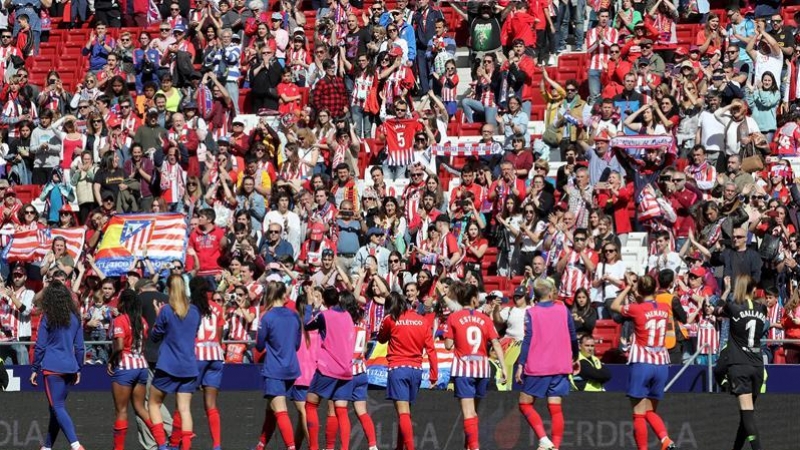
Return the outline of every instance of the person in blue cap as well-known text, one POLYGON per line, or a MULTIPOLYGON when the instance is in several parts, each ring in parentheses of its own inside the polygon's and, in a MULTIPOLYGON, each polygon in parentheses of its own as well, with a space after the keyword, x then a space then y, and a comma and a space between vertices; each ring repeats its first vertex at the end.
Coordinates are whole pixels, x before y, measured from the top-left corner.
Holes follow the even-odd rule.
POLYGON ((386 248, 381 245, 385 236, 385 232, 382 228, 372 227, 367 230, 367 236, 368 242, 356 252, 351 269, 351 275, 356 277, 359 269, 363 267, 366 260, 369 256, 375 257, 378 263, 378 274, 385 277, 389 269, 389 257, 391 252, 386 248))

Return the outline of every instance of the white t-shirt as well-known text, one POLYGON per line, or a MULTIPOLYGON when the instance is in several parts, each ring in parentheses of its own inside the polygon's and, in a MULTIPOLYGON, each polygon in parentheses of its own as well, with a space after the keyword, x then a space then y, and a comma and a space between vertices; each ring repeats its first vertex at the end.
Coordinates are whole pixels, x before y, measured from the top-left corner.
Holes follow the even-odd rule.
POLYGON ((783 53, 779 49, 776 53, 772 53, 768 55, 764 55, 760 51, 756 51, 756 58, 754 62, 754 81, 760 81, 764 72, 771 72, 775 81, 780 85, 781 76, 783 65, 783 53))
MULTIPOLYGON (((595 280, 601 280, 603 275, 607 275, 618 280, 625 280, 626 264, 621 260, 611 264, 603 263, 599 263, 595 271, 595 280)), ((604 290, 602 294, 602 298, 596 295, 592 295, 592 302, 598 302, 611 298, 616 298, 619 292, 619 287, 612 283, 605 283, 604 290)), ((600 288, 593 288, 593 294, 596 292, 599 294, 599 290, 603 288, 602 284, 600 288)))
POLYGON ((707 152, 712 151, 720 152, 724 145, 724 140, 723 135, 725 127, 715 118, 712 112, 705 110, 701 112, 699 119, 699 128, 701 131, 701 137, 702 141, 700 142, 705 148, 707 152))
POLYGON ((649 269, 656 269, 657 272, 666 269, 671 269, 676 275, 679 271, 678 269, 683 266, 683 262, 678 253, 673 251, 671 251, 666 254, 651 255, 648 260, 648 265, 649 269))
POLYGON ((506 325, 506 331, 505 335, 519 341, 523 340, 525 331, 524 327, 525 315, 528 308, 527 306, 523 308, 514 306, 512 307, 507 307, 500 311, 500 316, 506 325))

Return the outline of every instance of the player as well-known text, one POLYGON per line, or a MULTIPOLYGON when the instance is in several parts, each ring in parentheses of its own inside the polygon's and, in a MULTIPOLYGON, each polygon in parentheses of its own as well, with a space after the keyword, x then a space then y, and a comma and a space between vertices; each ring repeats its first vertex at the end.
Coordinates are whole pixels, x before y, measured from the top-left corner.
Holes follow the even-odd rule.
POLYGON ((422 316, 410 308, 410 305, 402 295, 392 291, 385 302, 386 313, 378 334, 378 343, 388 343, 387 358, 389 371, 387 379, 386 399, 394 401, 398 417, 398 450, 414 450, 413 427, 411 418, 410 405, 415 401, 422 378, 422 363, 423 351, 427 352, 430 369, 430 386, 435 386, 438 375, 438 361, 433 340, 433 315, 422 316))
MULTIPOLYGON (((306 397, 311 380, 316 370, 317 356, 319 349, 319 335, 317 331, 310 331, 303 329, 300 348, 296 351, 301 373, 289 390, 288 398, 293 402, 298 413, 295 424, 295 446, 300 448, 304 440, 308 438, 308 431, 305 410, 306 397)), ((310 286, 304 289, 305 294, 299 296, 296 305, 297 310, 300 317, 305 317, 306 309, 313 309, 322 305, 321 298, 322 288, 315 286, 310 286)))
POLYGON ((634 439, 639 450, 648 449, 647 424, 653 429, 661 443, 661 450, 673 449, 677 448, 669 437, 663 421, 656 411, 659 403, 663 396, 668 377, 669 353, 665 345, 665 335, 671 315, 667 304, 655 301, 656 283, 652 277, 644 276, 635 281, 636 274, 626 273, 626 287, 620 292, 610 307, 612 311, 632 320, 635 328, 634 339, 631 345, 628 361, 630 365, 629 385, 627 393, 633 407, 634 439), (622 305, 630 293, 635 293, 636 303, 622 305))
MULTIPOLYGON (((355 345, 354 323, 349 313, 339 306, 339 293, 335 288, 329 287, 323 291, 323 299, 326 309, 311 319, 311 310, 307 308, 307 317, 306 330, 319 330, 320 338, 320 348, 318 354, 317 369, 312 379, 306 399, 305 408, 309 434, 309 450, 318 450, 318 437, 319 427, 318 408, 321 397, 333 400, 335 411, 335 419, 338 425, 342 450, 349 450, 350 426, 347 407, 352 395, 352 358, 355 345)), ((328 439, 326 448, 332 449, 336 436, 326 432, 328 439)))
POLYGON ((107 370, 112 379, 112 395, 115 407, 115 420, 113 430, 113 440, 114 450, 124 450, 128 424, 128 404, 132 403, 135 413, 148 427, 152 427, 149 414, 145 405, 146 388, 148 376, 148 365, 143 353, 143 343, 147 333, 147 326, 142 317, 142 306, 135 292, 127 288, 120 294, 118 306, 119 315, 113 320, 112 347, 112 353, 110 357, 107 370))
POLYGON ((84 450, 77 437, 74 425, 65 405, 69 385, 77 385, 80 381, 80 372, 84 359, 84 343, 80 315, 72 299, 70 291, 60 282, 53 280, 43 293, 42 307, 43 313, 35 346, 33 363, 31 368, 30 383, 34 386, 38 386, 37 380, 39 373, 43 374, 46 393, 50 409, 49 425, 42 450, 51 450, 59 430, 63 431, 73 450, 84 450))
POLYGON ((556 450, 560 445, 564 431, 564 419, 561 405, 563 397, 569 395, 570 385, 569 377, 577 365, 578 347, 574 323, 570 312, 563 303, 552 301, 555 294, 555 287, 550 281, 538 279, 534 283, 535 306, 526 310, 525 318, 525 332, 517 364, 516 381, 524 386, 519 397, 519 409, 537 435, 539 441, 538 450, 556 450), (534 409, 535 398, 546 398, 551 417, 552 429, 552 441, 547 437, 541 417, 534 409))
MULTIPOLYGON (((195 344, 195 353, 199 375, 197 379, 198 386, 203 390, 204 404, 210 431, 213 450, 221 450, 221 431, 220 416, 216 403, 222 379, 224 354, 220 343, 224 321, 224 312, 222 308, 217 302, 209 301, 209 289, 206 280, 200 277, 194 277, 189 283, 191 295, 191 302, 199 311, 202 318, 200 327, 197 333, 195 344)), ((170 442, 171 446, 176 447, 180 441, 176 439, 183 423, 177 410, 173 417, 173 430, 170 442)))
MULTIPOLYGON (((466 450, 479 450, 479 421, 477 411, 479 400, 485 396, 491 374, 488 349, 490 343, 500 361, 504 360, 504 353, 499 341, 499 337, 491 318, 482 312, 474 310, 479 304, 479 294, 476 286, 456 281, 449 288, 449 298, 455 300, 464 308, 449 315, 444 336, 447 350, 456 349, 451 373, 455 388, 455 395, 459 400, 462 409, 466 450)), ((500 365, 501 382, 505 383, 507 377, 505 365, 500 365)))
POLYGON ((730 337, 728 343, 722 351, 715 372, 726 374, 730 387, 730 393, 738 397, 740 419, 733 450, 740 450, 744 447, 745 441, 749 442, 752 450, 761 450, 761 446, 754 414, 754 405, 764 380, 764 364, 762 356, 762 337, 767 329, 767 306, 753 300, 757 286, 753 278, 748 275, 740 275, 735 280, 733 299, 723 304, 718 313, 730 319, 730 337))
POLYGON ((186 294, 186 289, 182 275, 174 274, 168 278, 169 303, 161 308, 150 336, 151 341, 156 343, 161 342, 156 368, 149 395, 148 407, 152 424, 151 432, 160 450, 165 450, 167 442, 161 412, 161 407, 167 393, 176 393, 176 401, 182 424, 181 429, 181 450, 190 450, 193 434, 193 425, 190 407, 192 395, 196 389, 198 370, 195 354, 195 340, 201 321, 200 312, 196 306, 190 304, 186 294))
POLYGON ((264 379, 264 397, 267 401, 264 423, 256 450, 263 449, 277 426, 288 450, 295 450, 295 444, 292 424, 288 415, 286 398, 293 383, 301 374, 296 352, 300 348, 301 338, 301 322, 297 313, 286 307, 287 290, 285 283, 272 281, 268 285, 266 291, 266 302, 271 308, 261 317, 256 344, 256 349, 261 352, 266 351, 261 373, 264 379))

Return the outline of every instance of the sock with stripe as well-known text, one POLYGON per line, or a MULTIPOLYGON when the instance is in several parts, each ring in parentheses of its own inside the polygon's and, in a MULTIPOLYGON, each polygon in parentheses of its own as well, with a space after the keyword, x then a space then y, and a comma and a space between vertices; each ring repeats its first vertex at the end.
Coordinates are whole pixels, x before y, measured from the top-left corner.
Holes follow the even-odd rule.
POLYGON ((337 433, 338 435, 339 425, 337 416, 334 411, 334 415, 328 415, 325 425, 325 445, 324 449, 328 450, 332 450, 335 448, 337 433))
POLYGON ((527 403, 519 403, 519 409, 523 416, 534 431, 539 439, 540 440, 546 436, 544 425, 540 416, 534 409, 533 404, 527 403))
POLYGON ((156 443, 158 447, 162 447, 166 445, 166 435, 164 429, 163 423, 156 423, 158 424, 153 424, 150 430, 156 443))
POLYGON ((406 450, 414 450, 414 444, 413 425, 410 413, 400 413, 399 416, 399 423, 400 433, 402 437, 402 442, 406 450))
POLYGON ((128 427, 128 423, 127 420, 119 420, 114 422, 113 435, 113 440, 114 450, 124 450, 125 446, 125 440, 128 427))
POLYGON ((318 444, 319 436, 318 437, 319 429, 318 404, 306 401, 305 405, 306 419, 309 436, 309 450, 318 450, 319 446, 318 444))
POLYGON ((561 444, 564 432, 564 418, 561 404, 548 404, 548 409, 551 416, 551 431, 553 446, 559 448, 561 444))
POLYGON ((171 433, 169 437, 169 446, 178 448, 181 444, 182 436, 182 419, 180 414, 177 408, 173 413, 173 420, 172 429, 171 433))
POLYGON ((190 450, 193 437, 194 437, 194 433, 191 431, 181 431, 181 441, 180 450, 190 450))
POLYGON ((206 410, 210 433, 212 440, 212 448, 217 448, 221 446, 221 422, 219 410, 216 407, 206 410))
POLYGON ((338 424, 340 441, 341 445, 341 450, 349 450, 349 443, 351 431, 351 425, 349 419, 347 406, 342 407, 336 406, 335 408, 335 412, 338 424))
POLYGON ((268 410, 265 415, 264 421, 262 425, 262 429, 259 438, 259 442, 258 446, 262 449, 271 438, 275 430, 277 422, 274 412, 272 410, 268 410))
POLYGON ((659 439, 661 441, 668 437, 668 435, 665 424, 659 415, 654 411, 647 411, 645 417, 647 422, 653 430, 656 435, 659 439))
POLYGON ((464 431, 466 448, 470 450, 474 450, 479 448, 478 423, 478 417, 471 417, 463 420, 464 431))
POLYGON ((747 442, 749 442, 752 450, 761 450, 761 446, 755 419, 754 410, 742 410, 740 413, 741 420, 743 424, 747 442))
POLYGON ((633 431, 634 437, 636 444, 638 450, 648 450, 647 434, 648 435, 646 415, 644 414, 639 414, 633 413, 633 431))
POLYGON ((287 411, 279 411, 274 413, 276 418, 278 428, 285 443, 287 450, 294 450, 295 446, 294 438, 294 434, 292 424, 287 411))
POLYGON ((368 442, 368 447, 375 447, 377 442, 375 429, 373 421, 368 413, 357 415, 363 429, 365 436, 368 442))

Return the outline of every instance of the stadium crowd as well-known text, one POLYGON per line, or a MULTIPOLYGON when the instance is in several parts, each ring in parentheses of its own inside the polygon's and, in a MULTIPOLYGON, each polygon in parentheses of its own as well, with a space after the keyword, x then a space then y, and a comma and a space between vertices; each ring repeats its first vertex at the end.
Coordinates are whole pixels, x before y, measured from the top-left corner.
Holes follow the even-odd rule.
MULTIPOLYGON (((29 67, 63 5, 37 0, 13 0, 0 21, 0 63, 3 67, 0 214, 4 245, 20 230, 84 227, 87 235, 81 257, 73 260, 63 239, 54 239, 49 254, 33 264, 2 263, 1 340, 25 342, 37 337, 37 292, 53 279, 69 284, 82 311, 87 341, 108 340, 120 290, 161 291, 166 274, 205 278, 214 291, 212 300, 224 308, 227 363, 254 362, 262 356, 248 342, 257 334, 265 281, 285 282, 293 301, 319 304, 325 286, 353 292, 365 309, 371 341, 376 339, 390 292, 403 294, 412 308, 434 317, 433 330, 441 341, 447 316, 460 306, 445 295, 452 280, 462 279, 483 291, 483 310, 495 320, 509 362, 518 356, 535 279, 552 279, 559 300, 570 306, 578 333, 590 337, 598 321, 621 320, 608 309, 631 271, 655 276, 663 299, 673 307, 674 328, 667 338, 674 364, 698 350, 712 358, 726 334, 712 307, 730 292, 730 280, 747 273, 759 283, 769 308, 771 338, 800 338, 798 205, 800 198, 793 167, 800 143, 800 45, 789 22, 799 23, 774 0, 758 0, 723 6, 723 18, 704 1, 559 0, 466 3, 319 1, 307 5, 286 0, 268 6, 258 0, 164 2, 158 5, 163 21, 153 21, 145 2, 72 2, 69 26, 92 28, 82 51, 86 70, 72 91, 53 69, 41 85, 31 84, 29 67), (105 276, 92 257, 111 215, 138 212, 183 212, 189 225, 186 259, 154 268, 144 251, 133 256, 129 273, 121 278, 105 276), (445 7, 461 18, 468 37, 471 80, 459 80, 452 17, 443 13, 445 7), (559 80, 550 67, 569 54, 586 54, 586 79, 559 80), (645 268, 622 260, 630 233, 648 233, 645 268), (678 41, 677 24, 704 23, 689 47, 678 41), (466 143, 456 134, 462 121, 480 124, 480 139, 466 143), (27 185, 43 186, 37 202, 21 203, 16 193, 27 185), (530 132, 534 114, 545 121, 541 135, 530 132)), ((800 363, 800 346, 773 344, 768 349, 790 363, 800 363)), ((28 363, 27 346, 0 346, 9 363, 28 363)), ((107 364, 109 348, 90 344, 86 362, 107 364)), ((620 351, 627 351, 631 331, 623 327, 620 351)))

